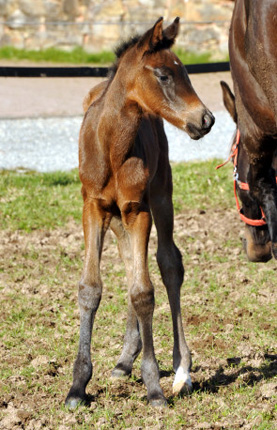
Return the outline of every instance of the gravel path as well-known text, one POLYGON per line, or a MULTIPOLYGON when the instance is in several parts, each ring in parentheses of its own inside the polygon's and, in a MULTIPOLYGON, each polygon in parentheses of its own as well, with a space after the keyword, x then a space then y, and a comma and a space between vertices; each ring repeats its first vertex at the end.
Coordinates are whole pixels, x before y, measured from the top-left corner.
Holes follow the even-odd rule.
MULTIPOLYGON (((43 172, 59 170, 69 170, 78 166, 78 135, 82 117, 78 117, 52 118, 36 118, 0 120, 0 169, 11 169, 24 168, 43 172)), ((170 124, 165 122, 165 128, 169 143, 169 153, 171 161, 205 160, 211 158, 226 158, 230 147, 231 138, 234 131, 234 124, 226 112, 215 112, 216 122, 211 132, 202 139, 198 141, 191 140, 188 135, 170 124)))
MULTIPOLYGON (((78 166, 78 135, 82 117, 82 101, 89 89, 101 80, 93 78, 34 78, 0 78, 0 169, 13 169, 22 168, 42 171, 68 170, 78 166)), ((202 100, 213 112, 216 118, 216 122, 211 132, 200 141, 193 141, 185 133, 165 122, 165 127, 169 142, 171 161, 205 160, 211 158, 226 158, 229 150, 231 138, 235 128, 231 119, 224 109, 219 81, 224 80, 232 86, 230 72, 202 75, 191 75, 190 77, 193 85, 202 100)))

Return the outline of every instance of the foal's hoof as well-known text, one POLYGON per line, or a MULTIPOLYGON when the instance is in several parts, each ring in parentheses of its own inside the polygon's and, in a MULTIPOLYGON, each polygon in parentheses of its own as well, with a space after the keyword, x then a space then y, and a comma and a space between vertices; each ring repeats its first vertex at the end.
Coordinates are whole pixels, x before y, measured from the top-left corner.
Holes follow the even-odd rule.
POLYGON ((192 393, 192 383, 191 378, 188 372, 186 372, 181 366, 177 371, 175 377, 172 390, 173 390, 173 395, 175 396, 181 393, 188 394, 192 393))
POLYGON ((83 399, 79 397, 75 397, 71 396, 68 395, 65 401, 65 405, 68 409, 73 410, 74 410, 81 406, 86 406, 87 404, 86 399, 83 399))
POLYGON ((168 404, 165 398, 166 397, 160 397, 158 398, 157 398, 149 400, 149 404, 153 407, 158 408, 164 408, 168 406, 168 404))
POLYGON ((112 370, 111 377, 113 379, 125 379, 129 377, 130 377, 131 373, 130 371, 125 369, 122 367, 116 367, 112 370))

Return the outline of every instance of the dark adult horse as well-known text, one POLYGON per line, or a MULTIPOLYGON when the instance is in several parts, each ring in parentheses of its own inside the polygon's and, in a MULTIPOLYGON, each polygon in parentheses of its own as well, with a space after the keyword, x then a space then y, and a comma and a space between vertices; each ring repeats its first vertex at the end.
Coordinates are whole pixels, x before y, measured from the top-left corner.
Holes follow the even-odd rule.
MULTIPOLYGON (((249 169, 250 167, 248 155, 243 143, 238 127, 233 141, 230 157, 233 161, 234 165, 234 188, 236 201, 241 219, 245 224, 245 237, 243 241, 245 250, 249 261, 256 262, 266 262, 270 260, 272 256, 271 249, 271 242, 268 227, 258 201, 253 196, 250 192, 248 182, 249 169)), ((235 98, 231 90, 225 81, 221 81, 224 105, 237 125, 237 112, 235 98)), ((273 156, 272 166, 276 177, 277 169, 277 150, 273 156)))
MULTIPOLYGON (((237 117, 237 123, 244 149, 247 153, 249 164, 248 180, 251 198, 258 202, 264 213, 268 228, 272 255, 277 259, 277 190, 274 170, 272 166, 274 154, 277 148, 277 33, 276 29, 277 21, 277 0, 236 0, 230 29, 229 42, 229 48, 231 71, 234 83, 237 117)), ((250 239, 255 242, 252 233, 250 239)))
POLYGON ((186 387, 191 388, 190 369, 191 359, 183 331, 180 304, 180 290, 184 272, 181 255, 173 240, 173 215, 171 170, 168 158, 168 145, 161 118, 165 119, 188 133, 193 139, 197 139, 209 132, 214 122, 213 116, 200 100, 193 89, 183 64, 170 49, 178 33, 180 19, 176 19, 170 26, 163 30, 163 20, 159 19, 155 25, 142 36, 132 39, 117 51, 118 59, 108 80, 96 87, 85 102, 87 110, 80 130, 79 149, 79 169, 84 203, 83 210, 83 223, 85 243, 85 264, 79 287, 80 329, 79 349, 73 372, 73 383, 66 400, 68 406, 73 407, 86 399, 86 387, 92 375, 92 368, 90 347, 93 323, 102 296, 102 285, 100 273, 100 263, 105 233, 110 226, 118 238, 120 253, 125 263, 128 285, 128 307, 127 328, 122 353, 113 372, 114 377, 130 375, 134 361, 143 348, 141 374, 147 389, 148 400, 155 407, 166 403, 159 381, 159 372, 153 346, 152 321, 154 306, 154 290, 150 280, 147 261, 148 243, 153 215, 158 235, 158 245, 157 258, 163 281, 166 287, 171 308, 174 336, 173 366, 176 372, 173 388, 175 394, 186 387))

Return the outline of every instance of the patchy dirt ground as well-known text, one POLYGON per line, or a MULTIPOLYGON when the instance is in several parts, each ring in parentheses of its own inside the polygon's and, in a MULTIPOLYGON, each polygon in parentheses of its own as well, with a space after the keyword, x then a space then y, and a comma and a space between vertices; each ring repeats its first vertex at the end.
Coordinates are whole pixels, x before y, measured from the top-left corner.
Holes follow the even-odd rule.
POLYGON ((264 265, 255 265, 247 262, 240 245, 243 229, 235 210, 192 211, 178 215, 175 220, 175 239, 183 255, 186 272, 182 295, 183 316, 187 340, 193 356, 192 376, 194 391, 190 397, 172 397, 171 388, 173 377, 171 359, 172 339, 169 309, 155 261, 156 235, 153 227, 149 254, 151 277, 156 288, 156 305, 154 327, 156 353, 161 369, 161 382, 170 406, 167 410, 154 411, 146 406, 146 391, 140 380, 139 359, 135 366, 133 378, 128 381, 110 381, 109 376, 119 354, 126 317, 124 276, 123 267, 118 257, 115 239, 108 233, 105 244, 102 268, 104 291, 101 305, 95 326, 93 345, 94 376, 88 387, 91 403, 89 407, 76 413, 70 412, 61 407, 70 385, 72 368, 77 346, 78 332, 77 285, 81 272, 83 253, 83 236, 81 226, 72 221, 66 227, 49 231, 35 231, 30 234, 2 231, 0 237, 2 301, 1 324, 3 329, 0 342, 2 379, 0 386, 0 430, 19 429, 34 430, 43 428, 57 430, 96 428, 163 429, 169 428, 200 429, 273 429, 276 424, 275 408, 277 391, 276 316, 273 311, 276 303, 276 263, 272 261, 264 265))

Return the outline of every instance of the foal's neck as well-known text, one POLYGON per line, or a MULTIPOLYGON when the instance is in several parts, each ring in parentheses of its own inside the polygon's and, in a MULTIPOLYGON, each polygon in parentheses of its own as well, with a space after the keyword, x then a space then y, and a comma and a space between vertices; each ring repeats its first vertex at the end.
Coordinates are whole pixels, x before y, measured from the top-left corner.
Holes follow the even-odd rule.
POLYGON ((101 116, 101 121, 105 126, 105 136, 103 136, 105 147, 108 147, 110 151, 110 158, 112 163, 121 164, 125 161, 127 155, 131 150, 134 144, 142 116, 142 111, 137 103, 133 102, 127 90, 125 82, 121 78, 116 75, 110 85, 105 96, 104 109, 101 116))

